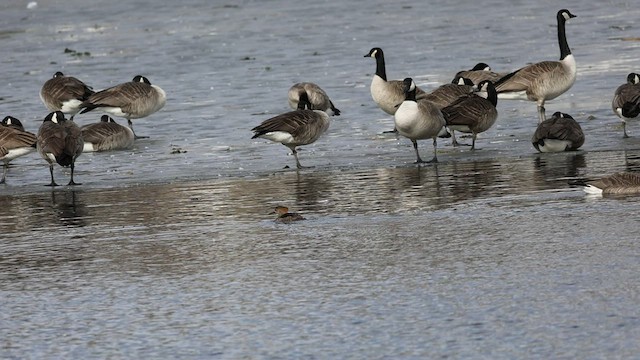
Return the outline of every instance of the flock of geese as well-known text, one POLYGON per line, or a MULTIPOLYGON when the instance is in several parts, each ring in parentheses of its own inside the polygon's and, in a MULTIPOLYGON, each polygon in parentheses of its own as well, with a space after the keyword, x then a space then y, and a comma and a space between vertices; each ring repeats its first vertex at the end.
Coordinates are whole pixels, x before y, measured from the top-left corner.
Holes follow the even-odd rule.
MULTIPOLYGON (((496 108, 498 99, 534 101, 537 105, 538 125, 532 137, 532 145, 540 152, 575 151, 584 144, 585 136, 579 124, 567 113, 555 112, 550 118, 546 118, 545 102, 556 98, 571 88, 576 79, 577 67, 566 38, 565 25, 568 20, 575 17, 568 9, 557 11, 557 32, 561 59, 554 61, 544 61, 528 65, 509 73, 495 73, 486 63, 479 63, 471 69, 456 73, 451 83, 443 85, 429 92, 420 89, 410 77, 400 80, 388 80, 384 55, 382 48, 374 47, 365 56, 376 60, 376 69, 370 88, 372 98, 381 110, 394 117, 395 128, 391 131, 411 140, 416 156, 416 163, 437 162, 437 138, 442 137, 451 137, 453 146, 460 146, 455 136, 455 131, 472 134, 471 150, 475 149, 477 135, 491 128, 497 119, 498 113, 496 108), (418 148, 418 140, 433 139, 434 157, 426 161, 421 158, 418 148)), ((298 158, 296 147, 313 143, 328 129, 331 115, 340 115, 326 93, 317 85, 310 83, 300 83, 293 86, 289 92, 289 105, 296 110, 270 118, 252 129, 254 138, 263 138, 280 143, 290 148, 295 158, 297 167, 302 168, 298 158)), ((637 117, 640 113, 640 77, 632 72, 625 83, 616 90, 612 104, 613 110, 625 124, 628 119, 637 117)), ((585 190, 594 193, 598 191, 608 193, 640 193, 640 176, 625 174, 591 183, 585 190)))
POLYGON ((26 131, 18 118, 8 116, 3 119, 0 128, 0 158, 4 163, 3 175, 0 184, 5 183, 8 165, 11 160, 36 150, 48 162, 51 178, 50 186, 57 186, 53 174, 54 164, 72 169, 68 185, 79 185, 74 180, 75 160, 84 152, 115 150, 130 148, 138 137, 133 130, 132 119, 145 117, 161 109, 166 103, 166 93, 160 87, 151 84, 147 78, 139 75, 135 76, 133 80, 96 92, 79 79, 56 72, 53 77, 45 82, 40 91, 40 98, 50 113, 45 117, 36 135, 26 131), (85 113, 97 109, 118 117, 127 118, 129 127, 122 126, 107 115, 102 115, 99 122, 78 127, 73 120, 74 116, 79 113, 85 113), (66 119, 65 114, 71 116, 66 119))
MULTIPOLYGON (((479 63, 471 69, 456 73, 451 83, 443 85, 429 92, 420 89, 411 78, 390 81, 387 77, 384 54, 382 48, 374 47, 365 56, 376 60, 376 69, 370 88, 372 98, 381 110, 394 117, 394 132, 410 140, 415 151, 417 163, 437 162, 437 138, 451 138, 452 146, 460 146, 454 132, 470 133, 472 138, 471 150, 475 149, 477 135, 490 129, 498 118, 497 99, 534 101, 537 105, 538 126, 532 137, 532 145, 540 152, 574 151, 583 145, 585 138, 581 127, 569 114, 556 112, 548 119, 545 113, 545 102, 561 95, 571 88, 576 79, 577 67, 566 38, 565 25, 568 20, 575 17, 568 9, 557 11, 557 30, 560 60, 534 63, 508 73, 495 73, 486 63, 479 63), (418 140, 433 139, 434 157, 426 161, 421 158, 418 148, 418 140)), ((137 75, 132 80, 97 92, 76 78, 58 72, 41 87, 40 97, 49 111, 36 135, 25 131, 19 120, 9 116, 4 119, 0 128, 0 159, 5 163, 1 183, 5 182, 8 163, 13 159, 35 150, 49 163, 52 187, 56 185, 53 174, 54 164, 71 168, 70 185, 77 185, 73 178, 75 159, 84 151, 100 151, 130 148, 137 137, 131 120, 151 115, 165 106, 166 94, 160 87, 151 84, 147 78, 137 75), (98 109, 113 116, 127 119, 128 127, 120 125, 107 115, 103 115, 98 123, 78 127, 72 120, 75 115, 98 109)), ((297 168, 303 168, 298 158, 297 147, 314 143, 329 129, 331 116, 338 116, 341 112, 335 106, 325 91, 315 84, 304 82, 293 85, 288 91, 288 103, 293 110, 268 119, 252 129, 254 138, 262 138, 280 143, 289 148, 294 156, 297 168)), ((640 115, 640 74, 630 73, 626 82, 615 91, 612 103, 613 112, 622 120, 624 137, 628 137, 625 122, 640 115)), ((585 190, 589 192, 640 192, 640 177, 633 174, 616 175, 590 184, 585 190)))

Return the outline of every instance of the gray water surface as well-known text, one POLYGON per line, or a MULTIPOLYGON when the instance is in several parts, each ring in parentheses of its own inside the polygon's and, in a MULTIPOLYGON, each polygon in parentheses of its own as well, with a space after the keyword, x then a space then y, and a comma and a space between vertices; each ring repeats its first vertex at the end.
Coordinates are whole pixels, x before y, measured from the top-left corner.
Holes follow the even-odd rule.
MULTIPOLYGON (((455 73, 483 60, 497 71, 510 71, 530 62, 558 58, 555 19, 558 3, 550 1, 425 2, 251 1, 228 3, 198 1, 162 2, 140 1, 99 3, 41 0, 33 10, 24 2, 0 3, 0 40, 2 44, 0 102, 4 114, 18 117, 34 133, 47 112, 37 96, 41 85, 57 71, 80 78, 98 90, 143 74, 169 94, 166 107, 154 115, 135 121, 136 132, 151 138, 138 140, 132 150, 81 155, 78 159, 76 179, 82 186, 49 188, 47 163, 35 154, 15 160, 0 191, 0 358, 273 358, 294 359, 555 358, 566 359, 635 358, 640 351, 638 216, 637 197, 587 197, 579 186, 587 180, 620 171, 640 171, 640 123, 629 123, 630 139, 622 139, 622 127, 609 106, 614 91, 638 65, 637 5, 621 1, 562 3, 578 17, 567 22, 567 37, 578 64, 578 79, 570 91, 547 104, 547 112, 567 111, 580 122, 588 138, 580 152, 537 155, 530 143, 537 116, 533 102, 505 101, 498 103, 499 119, 493 128, 479 136, 475 153, 439 140, 437 165, 417 166, 410 140, 382 134, 394 121, 375 106, 368 93, 375 62, 362 56, 373 46, 384 48, 389 78, 412 77, 427 90, 450 81, 455 73), (297 81, 314 81, 325 89, 343 114, 334 118, 329 132, 314 144, 300 149, 300 162, 313 168, 296 171, 285 146, 251 138, 251 128, 269 117, 287 111, 286 90, 297 81), (279 203, 303 214, 308 220, 290 225, 273 223, 272 208, 279 203)), ((429 140, 419 142, 422 158, 430 158, 433 150, 429 140)), ((101 113, 76 115, 79 124, 97 121, 101 113)), ((56 181, 66 184, 69 170, 55 168, 56 181)))

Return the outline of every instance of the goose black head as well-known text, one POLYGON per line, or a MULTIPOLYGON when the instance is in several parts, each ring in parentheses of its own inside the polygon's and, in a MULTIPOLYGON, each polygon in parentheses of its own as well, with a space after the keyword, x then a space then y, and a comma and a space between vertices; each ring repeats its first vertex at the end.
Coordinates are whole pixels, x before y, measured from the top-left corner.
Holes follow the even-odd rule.
POLYGON ((368 54, 364 55, 364 57, 369 57, 376 58, 383 55, 383 52, 381 48, 375 47, 371 49, 368 54))
POLYGON ((557 119, 564 118, 569 119, 573 119, 573 117, 571 115, 557 111, 552 116, 552 118, 557 119))
POLYGON ((61 72, 60 71, 56 72, 53 76, 53 78, 62 77, 65 75, 61 72))
POLYGON ((562 20, 561 19, 564 21, 571 19, 569 18, 573 18, 577 17, 576 15, 572 14, 569 10, 565 9, 562 9, 558 11, 557 16, 558 20, 562 20))
POLYGON ((8 127, 14 128, 19 130, 24 131, 24 129, 23 125, 20 120, 12 116, 6 116, 1 122, 2 125, 8 127))
POLYGON ((60 111, 55 111, 57 112, 52 112, 47 115, 44 120, 44 122, 45 122, 49 121, 54 123, 59 124, 65 121, 66 121, 66 119, 64 115, 65 114, 60 111))
POLYGON ((640 75, 636 73, 630 73, 627 77, 627 83, 632 85, 640 83, 640 75))
POLYGON ((106 115, 102 115, 100 120, 101 122, 110 123, 115 123, 115 122, 110 116, 106 115))
POLYGON ((470 70, 473 71, 491 71, 491 67, 488 64, 481 62, 477 64, 470 70))
POLYGON ((145 83, 149 85, 151 85, 150 81, 145 77, 141 75, 136 75, 133 79, 132 81, 135 82, 140 82, 145 83))
POLYGON ((457 76, 452 80, 452 84, 463 85, 473 86, 475 85, 471 79, 459 76, 457 76))
POLYGON ((310 102, 307 94, 306 91, 300 94, 298 102, 297 110, 303 110, 307 109, 311 110, 311 104, 310 102))

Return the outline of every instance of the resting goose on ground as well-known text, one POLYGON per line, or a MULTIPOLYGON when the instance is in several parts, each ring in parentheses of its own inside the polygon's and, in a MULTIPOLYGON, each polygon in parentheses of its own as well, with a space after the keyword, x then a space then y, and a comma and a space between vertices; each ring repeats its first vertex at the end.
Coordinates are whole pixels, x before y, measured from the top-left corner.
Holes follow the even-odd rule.
POLYGON ((63 112, 57 111, 47 115, 39 129, 37 136, 37 149, 40 154, 49 164, 51 179, 49 186, 57 186, 54 180, 53 171, 54 164, 57 163, 61 166, 71 168, 71 176, 68 185, 81 185, 74 182, 74 171, 76 158, 82 153, 84 145, 80 129, 74 122, 65 118, 63 112))
POLYGON ((0 159, 3 163, 3 174, 0 180, 0 184, 4 184, 6 180, 6 175, 9 164, 10 161, 20 156, 22 156, 35 151, 36 141, 37 141, 36 137, 33 133, 25 131, 20 121, 14 117, 8 116, 2 120, 0 128, 0 159))
POLYGON ((640 174, 632 173, 617 173, 594 181, 586 183, 588 184, 582 189, 587 193, 596 195, 611 194, 640 194, 640 174))
POLYGON ((458 131, 468 133, 472 133, 472 141, 471 150, 475 150, 475 145, 477 134, 488 130, 496 121, 498 114, 496 107, 497 103, 497 95, 492 82, 487 79, 478 84, 478 92, 458 98, 456 101, 442 110, 444 116, 446 121, 446 125, 452 133, 452 142, 455 147, 459 145, 455 138, 454 131, 458 131))
POLYGON ((299 161, 297 154, 296 147, 310 144, 316 141, 320 136, 326 132, 330 124, 330 118, 324 111, 318 110, 307 110, 310 106, 306 93, 302 93, 298 105, 298 110, 285 113, 266 120, 252 129, 253 133, 252 140, 258 137, 281 143, 291 149, 296 161, 296 165, 298 169, 304 168, 299 161))
POLYGON ((71 116, 70 120, 73 120, 74 115, 80 111, 82 103, 90 96, 95 93, 92 88, 88 86, 77 78, 69 76, 65 76, 62 72, 56 72, 53 77, 45 82, 40 91, 40 98, 49 111, 60 111, 71 116))
POLYGON ((288 100, 289 106, 293 109, 298 109, 299 98, 302 93, 306 93, 308 99, 311 106, 310 110, 321 110, 325 112, 330 116, 340 116, 340 110, 336 108, 324 90, 314 83, 308 82, 301 82, 293 85, 288 92, 288 100))
POLYGON ((574 151, 583 145, 585 140, 584 134, 579 124, 568 114, 559 112, 555 112, 552 117, 539 124, 532 138, 532 145, 540 152, 551 152, 574 151))
POLYGON ((627 77, 627 82, 616 89, 612 102, 612 108, 614 112, 621 120, 623 124, 623 138, 627 138, 629 137, 626 131, 626 121, 637 117, 640 113, 640 76, 636 73, 630 73, 627 77))
POLYGON ((445 125, 445 121, 442 113, 435 104, 427 100, 417 100, 416 95, 417 87, 411 78, 406 78, 403 82, 405 94, 405 98, 398 108, 395 114, 395 125, 399 134, 411 140, 416 154, 416 163, 437 162, 437 136, 445 125), (417 140, 428 139, 433 139, 434 153, 433 159, 429 161, 423 161, 419 154, 417 140))
POLYGON ((102 115, 100 122, 85 125, 80 128, 84 142, 83 152, 98 152, 102 151, 128 149, 134 144, 134 133, 129 127, 123 126, 115 122, 112 118, 107 115, 102 115))
MULTIPOLYGON (((100 91, 92 95, 80 105, 82 109, 81 113, 85 113, 98 108, 114 116, 126 118, 129 126, 133 131, 133 125, 131 119, 143 118, 152 114, 163 108, 166 102, 166 92, 157 85, 152 85, 146 77, 137 74, 130 82, 123 83, 100 91)), ((136 138, 142 138, 137 135, 136 138)))
MULTIPOLYGON (((370 57, 376 59, 376 71, 373 77, 370 88, 371 96, 380 109, 390 115, 394 115, 397 109, 399 104, 405 100, 404 84, 402 80, 387 80, 384 54, 381 48, 375 47, 370 50, 364 57, 370 57)), ((421 89, 416 86, 416 100, 422 98, 427 94, 421 89)), ((393 132, 397 131, 394 128, 393 132)))
POLYGON ((569 18, 577 17, 565 9, 557 12, 557 28, 560 57, 560 61, 543 61, 526 66, 505 76, 495 83, 496 90, 500 99, 513 100, 513 99, 535 101, 537 104, 539 123, 545 120, 545 110, 544 105, 546 100, 554 99, 571 88, 575 81, 577 71, 575 58, 572 54, 566 39, 565 30, 565 23, 569 18))

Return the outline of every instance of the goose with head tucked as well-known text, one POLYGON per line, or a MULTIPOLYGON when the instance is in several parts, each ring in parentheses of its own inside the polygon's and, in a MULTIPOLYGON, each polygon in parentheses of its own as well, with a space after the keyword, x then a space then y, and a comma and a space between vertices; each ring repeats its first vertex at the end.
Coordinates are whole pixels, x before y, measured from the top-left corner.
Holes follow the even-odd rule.
POLYGON ((575 82, 577 71, 576 62, 567 42, 565 28, 566 21, 575 16, 565 8, 557 12, 557 29, 560 57, 560 61, 543 61, 523 67, 503 77, 494 84, 500 99, 511 100, 515 99, 522 100, 535 101, 537 105, 539 123, 545 120, 545 101, 554 99, 569 90, 575 82))
POLYGON ((398 108, 394 116, 396 128, 399 134, 411 140, 416 154, 416 163, 437 162, 437 138, 442 129, 445 125, 445 120, 442 113, 437 105, 427 100, 416 100, 417 87, 411 78, 405 78, 403 82, 405 94, 405 98, 398 108), (421 159, 418 149, 417 140, 433 139, 434 157, 429 161, 425 161, 421 159))
POLYGON ((552 117, 539 124, 531 140, 533 145, 538 151, 543 153, 550 152, 575 151, 583 145, 585 140, 584 134, 579 124, 571 115, 560 112, 555 112, 552 117))
POLYGON ((309 110, 310 104, 308 99, 306 93, 302 93, 299 99, 298 109, 293 111, 278 115, 264 121, 259 125, 251 129, 254 133, 251 139, 260 138, 264 138, 274 142, 278 142, 290 149, 296 161, 296 165, 298 169, 304 168, 299 161, 296 148, 303 145, 307 145, 315 142, 320 136, 326 132, 330 124, 330 118, 328 114, 321 110, 309 110))
POLYGON ((325 91, 321 87, 314 83, 308 82, 301 82, 293 85, 288 92, 288 101, 289 105, 293 110, 298 109, 298 105, 301 94, 305 93, 311 106, 310 110, 321 110, 325 112, 330 116, 340 116, 340 110, 336 108, 325 91))
POLYGON ((603 195, 607 194, 616 195, 635 195, 640 194, 640 174, 627 172, 621 172, 623 173, 618 173, 588 182, 583 189, 586 193, 594 195, 603 195))
MULTIPOLYGON (((133 124, 131 119, 137 119, 146 117, 158 111, 163 108, 166 102, 166 94, 164 90, 156 85, 152 85, 146 76, 136 75, 132 81, 120 84, 97 92, 84 101, 81 106, 82 109, 81 114, 91 111, 98 108, 103 111, 117 117, 122 117, 127 119, 129 127, 133 130, 133 124)), ((144 138, 136 135, 135 138, 144 138)))
POLYGON ((77 78, 70 76, 66 76, 61 72, 57 71, 53 77, 45 82, 40 91, 40 98, 49 111, 60 111, 71 116, 71 120, 81 109, 82 103, 88 99, 88 97, 95 93, 93 89, 77 78))
MULTIPOLYGON (((370 88, 371 96, 380 109, 390 115, 394 115, 398 108, 398 105, 405 100, 404 84, 402 80, 388 80, 387 78, 384 54, 381 48, 375 46, 363 57, 370 57, 376 59, 376 70, 371 83, 370 88)), ((422 98, 427 94, 421 89, 416 86, 416 100, 422 98)), ((393 132, 397 131, 394 128, 393 132)))
POLYGON ((35 134, 25 131, 20 121, 12 116, 7 116, 2 120, 0 128, 0 159, 3 163, 3 172, 0 184, 5 184, 7 171, 10 161, 16 158, 35 151, 36 142, 37 140, 35 134))
POLYGON ((128 149, 132 147, 134 142, 134 133, 130 128, 119 124, 107 115, 102 115, 100 122, 85 125, 80 128, 84 142, 83 152, 98 152, 103 151, 128 149))
POLYGON ((497 81, 505 75, 505 73, 499 73, 492 71, 490 66, 487 64, 482 62, 475 65, 472 69, 459 71, 455 76, 454 79, 461 77, 471 80, 474 84, 478 84, 485 80, 489 80, 495 83, 497 81))
POLYGON ((67 185, 81 185, 74 181, 74 176, 75 162, 77 158, 83 151, 84 143, 80 129, 72 120, 67 120, 61 111, 52 112, 46 116, 37 134, 37 149, 40 154, 49 164, 51 179, 49 186, 58 186, 54 180, 53 169, 55 162, 63 167, 70 167, 71 171, 70 181, 67 185))
POLYGON ((627 77, 627 83, 620 85, 616 90, 612 102, 612 108, 615 114, 621 119, 623 126, 623 138, 627 138, 629 137, 626 131, 626 124, 628 120, 636 118, 640 113, 640 76, 636 73, 630 73, 627 77))
POLYGON ((478 91, 472 94, 458 98, 454 103, 441 110, 446 120, 446 125, 452 132, 452 142, 454 146, 458 145, 453 131, 458 131, 472 134, 472 141, 471 150, 475 150, 475 143, 478 134, 487 130, 494 124, 497 118, 498 114, 496 107, 497 103, 497 95, 492 82, 487 79, 478 84, 478 91))

